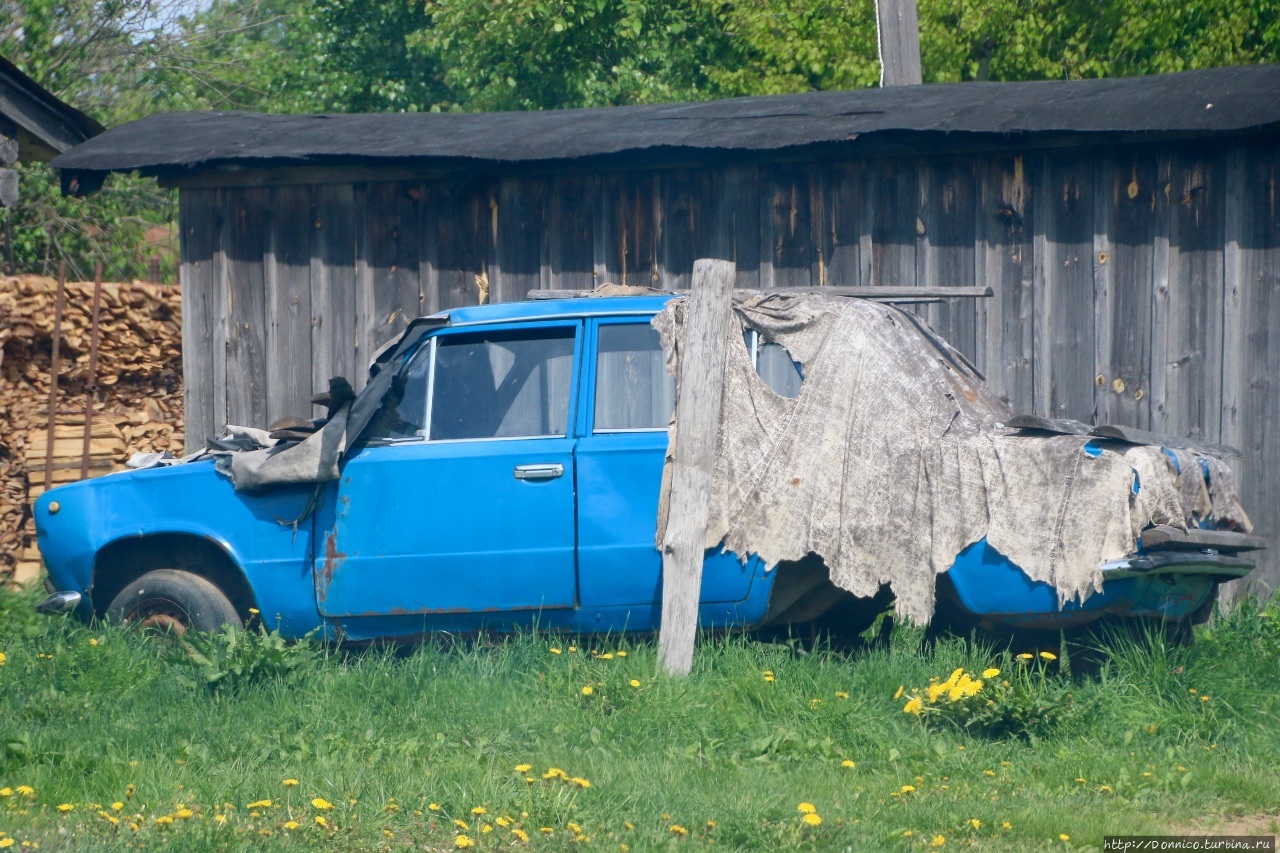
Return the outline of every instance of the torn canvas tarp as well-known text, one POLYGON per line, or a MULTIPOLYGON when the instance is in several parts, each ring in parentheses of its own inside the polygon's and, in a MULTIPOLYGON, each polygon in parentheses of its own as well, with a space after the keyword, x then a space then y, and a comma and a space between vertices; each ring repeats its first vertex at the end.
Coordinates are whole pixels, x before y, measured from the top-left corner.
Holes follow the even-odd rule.
MULTIPOLYGON (((1014 414, 985 386, 963 358, 912 315, 890 306, 858 300, 772 295, 737 300, 727 342, 726 378, 706 541, 741 555, 757 554, 770 566, 816 554, 824 559, 834 584, 858 596, 872 596, 885 583, 896 593, 898 613, 922 624, 932 616, 936 575, 949 569, 961 549, 983 538, 1035 580, 1053 584, 1061 601, 1085 597, 1101 588, 1101 565, 1135 551, 1141 530, 1156 523, 1184 528, 1210 517, 1238 530, 1249 530, 1224 462, 1192 450, 1130 445, 1086 435, 1031 435, 1004 425, 1014 414), (802 367, 804 380, 797 398, 780 397, 757 375, 742 337, 746 327, 783 346, 802 367), (1099 442, 1109 452, 1085 453, 1089 441, 1099 442)), ((686 300, 674 300, 653 322, 663 337, 670 371, 677 376, 686 300)), ((665 491, 657 541, 665 535, 665 491)))
POLYGON ((347 422, 351 405, 347 404, 338 409, 323 426, 304 440, 296 443, 277 442, 264 431, 259 443, 266 445, 262 449, 234 452, 229 455, 230 476, 237 491, 254 491, 273 484, 327 482, 338 478, 340 461, 347 444, 347 422))

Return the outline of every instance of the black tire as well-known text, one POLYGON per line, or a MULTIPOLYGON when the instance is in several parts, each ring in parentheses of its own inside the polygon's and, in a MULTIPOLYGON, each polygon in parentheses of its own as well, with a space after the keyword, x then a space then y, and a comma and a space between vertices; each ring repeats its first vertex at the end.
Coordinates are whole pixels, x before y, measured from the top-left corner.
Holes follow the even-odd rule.
POLYGON ((212 632, 226 625, 242 626, 242 620, 233 605, 218 587, 203 577, 182 570, 160 569, 145 573, 125 587, 111 602, 106 612, 107 618, 114 622, 131 623, 181 634, 189 630, 212 632))

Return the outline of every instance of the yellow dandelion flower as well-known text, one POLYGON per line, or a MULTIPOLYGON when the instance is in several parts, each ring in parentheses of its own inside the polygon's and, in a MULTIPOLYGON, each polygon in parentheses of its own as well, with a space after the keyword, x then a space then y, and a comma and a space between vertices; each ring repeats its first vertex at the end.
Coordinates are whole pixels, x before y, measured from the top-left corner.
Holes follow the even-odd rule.
POLYGON ((910 793, 915 791, 917 789, 913 786, 908 784, 909 785, 904 785, 900 788, 901 793, 910 793))
POLYGON ((764 682, 771 683, 775 682, 775 676, 771 674, 766 674, 764 677, 764 682))
POLYGON ((576 834, 581 834, 582 830, 581 826, 577 823, 573 821, 569 821, 566 825, 568 829, 576 834))
POLYGON ((111 809, 118 812, 122 810, 124 805, 122 802, 117 801, 111 804, 111 809))
POLYGON ((635 830, 634 824, 629 821, 624 821, 624 828, 629 831, 635 830))
POLYGON ((482 834, 491 833, 493 829, 492 825, 488 824, 483 824, 480 830, 482 834))
POLYGON ((1081 784, 1085 784, 1087 781, 1085 778, 1081 777, 1077 777, 1074 781, 1081 784))
POLYGON ((441 806, 438 804, 433 802, 428 805, 427 809, 433 812, 437 812, 441 811, 441 806))
POLYGON ((284 828, 291 831, 297 829, 300 825, 297 821, 289 820, 283 824, 284 828))
POLYGON ((900 685, 894 694, 892 699, 896 700, 900 699, 903 694, 905 689, 904 685, 900 685))
POLYGON ((62 803, 57 806, 57 810, 62 813, 68 813, 74 809, 74 805, 67 803, 62 803))
POLYGON ((524 843, 529 843, 529 837, 528 833, 521 829, 517 828, 512 830, 512 835, 520 841, 524 843))
POLYGON ((617 657, 622 658, 626 657, 628 653, 623 650, 621 650, 616 652, 617 657))
POLYGON ((1046 661, 1051 662, 1057 660, 1057 656, 1053 653, 1046 651, 1042 651, 1039 653, 1039 657, 1046 661))
POLYGON ((641 682, 637 679, 632 679, 629 683, 632 688, 637 688, 641 687, 641 682))
POLYGON ((543 779, 549 779, 558 778, 562 780, 567 780, 567 774, 562 769, 555 767, 550 767, 543 775, 543 779))
POLYGON ((568 780, 571 784, 584 789, 591 787, 591 784, 587 779, 579 777, 574 777, 568 780))
POLYGON ((856 767, 856 763, 849 759, 845 759, 841 761, 841 766, 847 768, 852 768, 856 767))
POLYGON ((584 696, 589 696, 594 693, 594 689, 592 685, 586 685, 581 688, 581 694, 584 696))
POLYGON ((1211 697, 1208 695, 1201 695, 1200 700, 1204 703, 1206 703, 1210 701, 1211 697))
POLYGON ((454 825, 460 829, 468 829, 469 825, 467 822, 460 819, 454 819, 453 821, 454 825))
POLYGON ((910 830, 906 830, 902 832, 902 837, 909 838, 914 836, 914 831, 910 830))
POLYGON ((615 656, 611 653, 606 653, 599 656, 601 660, 612 660, 615 656))
POLYGON ((975 819, 970 819, 969 824, 973 829, 980 829, 982 825, 981 819, 973 818, 975 819))
POLYGON ((554 833, 554 828, 550 827, 540 827, 540 832, 548 837, 554 833))
POLYGON ((766 677, 772 677, 775 673, 771 670, 762 670, 762 675, 766 677))
POLYGON ((194 812, 191 808, 182 807, 174 812, 174 816, 183 820, 188 820, 194 816, 194 812))
POLYGON ((1010 821, 1003 821, 1001 825, 1002 829, 1008 830, 1012 829, 1010 821))
POLYGON ((846 700, 849 698, 849 693, 845 691, 836 691, 835 695, 837 699, 846 700))
POLYGON ((983 678, 988 679, 995 678, 1001 674, 1001 670, 993 667, 985 669, 982 673, 983 678))
POLYGON ((155 818, 154 823, 158 825, 171 825, 174 821, 171 816, 166 815, 155 818))
POLYGON ((299 785, 299 780, 295 778, 287 778, 282 781, 282 784, 286 787, 295 787, 299 785))
POLYGON ((941 835, 935 835, 930 844, 931 847, 940 847, 945 845, 946 841, 945 836, 941 835))
POLYGON ((669 830, 672 834, 680 836, 687 836, 689 833, 686 828, 678 824, 672 824, 669 828, 669 830))
POLYGON ((252 616, 260 615, 260 611, 256 608, 249 608, 247 612, 252 616))
POLYGON ((706 827, 709 829, 713 829, 718 825, 716 821, 712 820, 706 820, 706 827))
MULTIPOLYGON (((322 798, 316 797, 311 800, 311 803, 314 808, 321 810, 330 810, 334 808, 333 804, 322 798)), ((267 802, 268 806, 270 803, 268 800, 267 802)))
POLYGON ((318 815, 314 819, 315 823, 319 826, 323 828, 328 828, 327 820, 324 816, 318 815))
POLYGON ((917 716, 921 714, 923 705, 922 700, 918 697, 913 697, 904 705, 903 709, 904 713, 913 714, 917 716))
POLYGON ((570 653, 576 653, 579 649, 575 646, 572 645, 568 647, 569 654, 570 653))
POLYGON ((0 797, 10 797, 15 792, 9 787, 0 788, 0 797))
POLYGON ((251 810, 254 809, 269 808, 272 804, 272 799, 262 799, 248 804, 244 807, 251 810))
POLYGON ((548 650, 551 654, 558 655, 562 654, 562 650, 557 647, 552 647, 548 650))
POLYGON ((15 788, 16 793, 21 795, 30 797, 34 795, 35 791, 32 787, 25 785, 20 785, 15 788))
POLYGON ((0 840, 0 848, 6 848, 14 846, 16 842, 12 837, 7 837, 0 840))
POLYGON ((525 763, 514 766, 514 771, 518 773, 527 773, 531 769, 533 765, 525 763))
POLYGON ((500 827, 506 828, 512 824, 512 819, 506 816, 501 816, 495 819, 495 821, 500 827))
POLYGON ((0 652, 0 666, 4 666, 7 662, 7 656, 4 652, 0 652))
POLYGON ((981 772, 986 776, 993 777, 996 775, 995 771, 989 769, 985 769, 981 772))
POLYGON ((473 807, 470 811, 471 814, 476 815, 481 815, 485 814, 487 810, 482 806, 476 806, 478 807, 473 807))
POLYGON ((1059 834, 1058 838, 1064 842, 1068 842, 1070 839, 1070 835, 1063 833, 1065 834, 1059 834))
POLYGON ((1112 793, 1113 791, 1112 787, 1108 785, 1104 784, 1099 787, 1099 791, 1103 793, 1112 793))
POLYGON ((101 642, 96 638, 90 638, 88 642, 91 647, 97 647, 101 642))
POLYGON ((800 802, 797 807, 797 811, 803 814, 807 814, 816 813, 817 809, 813 804, 806 802, 800 802))
POLYGON ((1023 661, 1029 661, 1033 659, 1033 655, 1029 653, 1021 653, 1016 656, 1016 660, 1023 661))
POLYGON ((822 825, 822 818, 816 813, 806 813, 800 818, 805 825, 814 826, 822 825))

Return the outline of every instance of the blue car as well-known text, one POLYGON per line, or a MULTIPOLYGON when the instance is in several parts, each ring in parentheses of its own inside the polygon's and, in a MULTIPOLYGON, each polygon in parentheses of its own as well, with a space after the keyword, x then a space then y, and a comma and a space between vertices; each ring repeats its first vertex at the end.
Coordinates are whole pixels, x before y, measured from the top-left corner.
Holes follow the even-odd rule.
MULTIPOLYGON (((507 630, 528 626, 578 632, 641 632, 657 630, 661 609, 661 556, 655 545, 658 505, 675 392, 652 321, 669 295, 535 301, 465 308, 415 322, 374 368, 381 374, 350 407, 351 433, 335 479, 238 491, 214 458, 115 474, 56 488, 40 497, 34 511, 51 594, 39 609, 185 630, 248 622, 252 613, 291 638, 317 633, 334 641, 408 640, 436 632, 507 630)), ((959 552, 937 600, 978 621, 1015 628, 1063 628, 1111 615, 1185 622, 1204 618, 1220 582, 1244 576, 1254 565, 1243 555, 1261 543, 1236 531, 1154 529, 1136 553, 1104 567, 1104 589, 1083 601, 1060 604, 1055 589, 1028 576, 982 540, 959 552)), ((759 558, 709 551, 702 578, 700 617, 703 627, 745 628, 812 623, 851 633, 865 628, 890 601, 890 591, 859 599, 832 584, 819 558, 767 566, 759 558)), ((793 396, 804 378, 785 350, 747 333, 746 343, 760 376, 779 394, 793 396)))

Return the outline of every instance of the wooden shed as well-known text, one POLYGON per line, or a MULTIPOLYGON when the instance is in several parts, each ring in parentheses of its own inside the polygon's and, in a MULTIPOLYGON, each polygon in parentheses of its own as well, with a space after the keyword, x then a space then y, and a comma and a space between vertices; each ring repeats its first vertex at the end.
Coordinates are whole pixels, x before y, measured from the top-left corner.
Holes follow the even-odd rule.
MULTIPOLYGON (((284 415, 309 413, 307 397, 336 373, 360 383, 372 352, 415 316, 462 304, 520 299, 531 289, 583 289, 605 281, 684 288, 697 256, 734 259, 740 287, 865 285, 993 287, 994 297, 921 306, 927 319, 972 359, 996 389, 1024 412, 1143 428, 1240 447, 1243 488, 1259 532, 1280 543, 1280 217, 1280 66, 1255 66, 1111 80, 949 84, 747 98, 705 103, 519 113, 278 116, 240 113, 159 114, 109 131, 56 159, 65 187, 92 188, 110 171, 138 170, 180 190, 188 441, 196 444, 228 422, 261 426, 284 415)), ((1266 555, 1260 585, 1275 588, 1280 559, 1266 555)))

